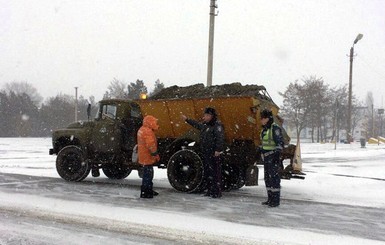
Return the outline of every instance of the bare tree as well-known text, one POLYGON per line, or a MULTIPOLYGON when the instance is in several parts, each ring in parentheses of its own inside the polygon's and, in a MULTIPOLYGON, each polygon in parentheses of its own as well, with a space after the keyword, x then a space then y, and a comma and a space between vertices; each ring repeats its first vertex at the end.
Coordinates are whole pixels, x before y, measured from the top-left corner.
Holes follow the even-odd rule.
POLYGON ((317 134, 317 142, 324 141, 327 136, 327 120, 330 113, 330 99, 328 95, 329 86, 324 82, 322 78, 318 78, 315 76, 311 76, 306 78, 303 78, 305 95, 303 98, 305 103, 310 107, 309 118, 309 122, 311 126, 312 130, 312 142, 314 142, 314 133, 316 128, 317 134))
POLYGON ((114 78, 108 87, 108 92, 109 98, 115 98, 122 99, 127 97, 127 92, 125 91, 126 85, 125 83, 121 81, 114 78))
MULTIPOLYGON (((338 88, 331 89, 322 79, 315 76, 312 76, 302 79, 303 85, 296 81, 288 86, 285 92, 280 94, 284 98, 282 110, 283 116, 287 119, 288 123, 297 129, 297 138, 305 127, 312 129, 311 137, 313 143, 315 140, 314 135, 317 142, 334 139, 338 140, 339 129, 346 129, 347 93, 346 85, 338 88), (332 135, 329 134, 331 128, 332 135)), ((362 103, 353 96, 352 131, 362 122, 364 115, 362 103)))
POLYGON ((74 97, 70 95, 63 94, 59 94, 56 96, 47 98, 45 102, 42 106, 40 110, 41 128, 41 134, 45 136, 50 135, 52 130, 54 129, 66 127, 68 124, 74 121, 74 117, 67 115, 73 115, 74 111, 74 97))
POLYGON ((115 78, 113 80, 108 87, 108 91, 106 91, 103 97, 105 99, 111 98, 128 99, 139 99, 141 93, 147 93, 147 88, 144 84, 143 80, 141 80, 137 79, 135 83, 129 83, 128 85, 124 82, 120 81, 115 78))
POLYGON ((33 103, 29 97, 26 93, 21 94, 17 94, 11 90, 8 94, 0 91, 0 113, 1 117, 0 132, 0 137, 16 137, 37 136, 38 118, 38 109, 33 103))
MULTIPOLYGON (((337 122, 338 120, 337 128, 347 130, 347 119, 346 121, 347 116, 348 92, 347 85, 345 85, 338 88, 332 90, 332 94, 333 94, 335 99, 339 102, 337 110, 338 111, 338 115, 337 122)), ((352 100, 352 121, 351 134, 352 136, 354 131, 363 119, 365 116, 365 109, 368 108, 364 106, 362 102, 358 100, 354 94, 353 93, 352 100)))
POLYGON ((29 83, 25 81, 20 81, 22 82, 13 81, 15 82, 7 83, 5 84, 4 89, 8 94, 12 91, 17 95, 21 95, 25 93, 27 95, 28 95, 31 100, 35 106, 40 106, 41 101, 42 103, 43 98, 37 91, 37 90, 34 86, 29 83))
POLYGON ((111 99, 112 97, 108 91, 105 91, 104 96, 103 94, 103 99, 111 99))
POLYGON ((308 116, 310 112, 310 106, 305 101, 308 96, 305 91, 304 86, 299 84, 297 80, 293 83, 290 83, 286 89, 284 93, 279 93, 283 98, 283 103, 282 112, 283 116, 288 122, 288 124, 294 126, 296 129, 297 138, 299 138, 302 130, 307 126, 308 116))

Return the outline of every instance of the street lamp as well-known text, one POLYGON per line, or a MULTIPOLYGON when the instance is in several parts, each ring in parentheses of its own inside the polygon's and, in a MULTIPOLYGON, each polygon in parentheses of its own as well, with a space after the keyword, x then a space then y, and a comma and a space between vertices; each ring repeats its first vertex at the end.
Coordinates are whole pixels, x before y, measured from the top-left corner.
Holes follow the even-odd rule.
POLYGON ((350 61, 349 80, 349 87, 348 104, 347 129, 347 142, 349 143, 353 141, 351 133, 351 119, 352 101, 352 76, 353 62, 354 46, 358 41, 362 39, 363 35, 364 34, 358 34, 350 50, 350 61))

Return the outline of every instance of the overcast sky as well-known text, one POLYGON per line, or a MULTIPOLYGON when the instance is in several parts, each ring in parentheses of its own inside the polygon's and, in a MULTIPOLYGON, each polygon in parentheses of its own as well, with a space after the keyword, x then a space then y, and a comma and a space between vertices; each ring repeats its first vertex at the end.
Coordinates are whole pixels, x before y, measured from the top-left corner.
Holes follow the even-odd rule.
MULTIPOLYGON (((74 94, 74 86, 79 86, 79 94, 87 97, 93 94, 99 101, 113 78, 132 83, 140 78, 151 89, 157 78, 167 86, 176 85, 185 86, 197 83, 206 83, 209 21, 209 0, 82 0, 78 1, 52 0, 0 0, 0 89, 10 81, 26 81, 35 86, 43 97, 54 96, 59 93, 74 94)), ((277 92, 283 92, 290 83, 305 76, 315 75, 334 87, 349 83, 349 51, 358 33, 362 33, 364 38, 355 45, 356 56, 353 65, 353 92, 363 101, 368 91, 373 91, 376 106, 381 106, 384 94, 385 74, 385 1, 367 0, 307 0, 278 0, 272 1, 250 0, 217 0, 219 14, 215 21, 214 68, 213 85, 235 82, 265 85, 274 100, 281 106, 282 99, 277 92)))

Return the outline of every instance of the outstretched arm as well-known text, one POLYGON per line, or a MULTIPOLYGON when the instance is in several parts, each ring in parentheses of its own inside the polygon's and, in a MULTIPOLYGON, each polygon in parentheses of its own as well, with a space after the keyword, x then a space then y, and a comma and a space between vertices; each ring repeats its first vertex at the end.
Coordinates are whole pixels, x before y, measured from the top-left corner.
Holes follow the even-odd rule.
POLYGON ((196 129, 201 130, 203 126, 203 124, 196 121, 192 119, 187 118, 185 115, 181 115, 182 119, 189 124, 195 128, 198 128, 196 129))

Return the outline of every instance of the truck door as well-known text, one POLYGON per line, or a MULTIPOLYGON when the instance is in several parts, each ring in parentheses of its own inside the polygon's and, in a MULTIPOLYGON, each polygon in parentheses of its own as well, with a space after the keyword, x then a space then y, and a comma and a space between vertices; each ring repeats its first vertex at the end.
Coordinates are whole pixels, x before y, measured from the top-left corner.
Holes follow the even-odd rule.
POLYGON ((125 130, 125 132, 123 135, 123 139, 125 151, 132 155, 132 151, 134 147, 137 143, 137 132, 142 125, 142 116, 141 111, 139 105, 133 102, 130 104, 129 111, 124 115, 128 115, 124 118, 123 122, 125 130))
POLYGON ((95 151, 99 153, 115 153, 120 151, 121 133, 121 124, 117 119, 117 105, 113 104, 104 104, 100 106, 95 122, 95 126, 91 138, 91 143, 95 151))

